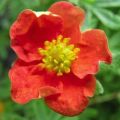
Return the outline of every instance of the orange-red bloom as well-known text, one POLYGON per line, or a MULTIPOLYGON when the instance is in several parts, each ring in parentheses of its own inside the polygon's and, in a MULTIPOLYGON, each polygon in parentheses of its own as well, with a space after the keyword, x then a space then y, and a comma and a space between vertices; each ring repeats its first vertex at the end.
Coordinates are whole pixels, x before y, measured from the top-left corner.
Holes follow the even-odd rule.
POLYGON ((45 101, 50 108, 61 114, 69 116, 73 116, 78 114, 84 110, 87 107, 89 99, 88 97, 92 97, 94 94, 96 82, 95 83, 95 78, 93 75, 97 73, 99 64, 99 61, 104 61, 107 63, 111 63, 112 58, 108 46, 107 42, 107 38, 105 34, 102 30, 94 29, 81 32, 79 27, 81 26, 84 20, 85 15, 83 10, 67 2, 57 2, 50 7, 47 12, 35 12, 31 10, 25 10, 19 15, 17 19, 11 27, 10 31, 11 43, 11 47, 16 53, 18 57, 11 69, 10 68, 9 76, 11 80, 12 88, 12 99, 18 103, 22 104, 26 103, 32 99, 38 99, 44 97, 45 101))

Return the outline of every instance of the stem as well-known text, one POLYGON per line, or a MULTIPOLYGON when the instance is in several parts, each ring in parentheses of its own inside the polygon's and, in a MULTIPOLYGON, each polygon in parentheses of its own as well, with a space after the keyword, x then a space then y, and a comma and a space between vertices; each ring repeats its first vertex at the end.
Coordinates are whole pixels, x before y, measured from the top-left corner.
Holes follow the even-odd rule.
POLYGON ((37 102, 33 102, 33 108, 35 116, 36 119, 34 120, 40 120, 40 113, 38 107, 37 102))
POLYGON ((120 98, 120 92, 114 92, 116 93, 109 94, 103 95, 105 96, 100 96, 93 98, 93 100, 91 102, 90 107, 92 105, 99 104, 110 101, 114 99, 116 99, 120 98))
POLYGON ((45 105, 44 105, 42 100, 37 100, 33 102, 33 107, 36 119, 34 120, 48 120, 48 117, 45 105))

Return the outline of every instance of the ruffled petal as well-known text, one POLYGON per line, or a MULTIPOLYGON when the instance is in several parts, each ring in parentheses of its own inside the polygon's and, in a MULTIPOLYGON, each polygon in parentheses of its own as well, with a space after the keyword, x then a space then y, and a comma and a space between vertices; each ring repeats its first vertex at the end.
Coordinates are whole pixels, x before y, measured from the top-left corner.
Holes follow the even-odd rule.
POLYGON ((57 2, 51 6, 48 10, 49 11, 55 14, 59 15, 63 18, 64 22, 64 26, 67 28, 68 28, 75 25, 75 26, 83 23, 85 15, 83 10, 82 9, 78 7, 73 5, 73 4, 69 2, 61 1, 62 2, 57 2))
POLYGON ((84 79, 80 79, 71 73, 72 74, 63 75, 65 76, 57 78, 57 80, 61 80, 63 84, 63 91, 62 93, 58 95, 54 95, 46 97, 45 100, 48 106, 54 110, 55 111, 66 116, 74 116, 79 114, 86 108, 88 104, 88 100, 87 96, 92 96, 94 91, 92 90, 95 89, 95 86, 90 83, 91 82, 95 81, 91 79, 93 79, 93 76, 90 75, 85 77, 84 79))
POLYGON ((70 43, 71 42, 72 43, 76 43, 80 40, 79 39, 81 36, 79 25, 83 23, 85 16, 84 12, 81 8, 77 7, 70 3, 69 2, 61 1, 62 2, 57 2, 51 6, 48 10, 55 14, 60 15, 63 19, 63 30, 62 35, 65 37, 70 37, 71 39, 70 43))
POLYGON ((62 84, 60 82, 53 79, 52 75, 47 73, 40 68, 38 64, 34 63, 26 63, 20 60, 17 60, 14 64, 10 71, 9 70, 9 75, 11 82, 11 91, 12 99, 16 102, 21 104, 25 104, 26 103, 32 99, 37 99, 43 97, 45 97, 51 95, 60 93, 62 90, 62 84))
POLYGON ((91 75, 87 75, 84 81, 83 80, 84 88, 84 95, 87 97, 93 97, 96 89, 96 81, 95 77, 94 77, 91 75))
POLYGON ((104 32, 101 30, 93 29, 95 30, 89 30, 83 33, 82 35, 82 39, 80 41, 79 48, 80 46, 80 51, 78 55, 78 59, 75 60, 72 65, 72 70, 74 74, 80 78, 82 78, 86 76, 88 74, 95 74, 98 70, 99 61, 103 61, 109 64, 110 64, 112 60, 112 56, 110 51, 108 47, 107 38, 104 32))
POLYGON ((54 15, 52 13, 48 12, 43 12, 43 13, 31 11, 32 10, 24 10, 18 17, 17 19, 11 27, 10 32, 11 41, 11 45, 12 49, 16 52, 19 58, 27 62, 30 62, 36 60, 40 60, 41 58, 41 57, 38 52, 38 48, 43 46, 45 40, 50 40, 56 38, 60 33, 61 35, 62 23, 62 18, 61 20, 60 16, 54 15))

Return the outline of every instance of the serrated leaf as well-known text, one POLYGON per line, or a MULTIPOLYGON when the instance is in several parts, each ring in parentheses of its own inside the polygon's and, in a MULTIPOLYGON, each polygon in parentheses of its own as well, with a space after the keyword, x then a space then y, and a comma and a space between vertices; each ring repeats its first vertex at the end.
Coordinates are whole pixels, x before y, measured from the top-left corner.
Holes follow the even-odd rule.
POLYGON ((112 12, 106 9, 95 7, 90 7, 90 8, 94 14, 98 17, 101 22, 109 28, 112 29, 120 29, 120 16, 118 15, 116 15, 112 12))
POLYGON ((104 93, 104 89, 101 83, 97 80, 96 81, 96 90, 95 95, 103 94, 104 93))

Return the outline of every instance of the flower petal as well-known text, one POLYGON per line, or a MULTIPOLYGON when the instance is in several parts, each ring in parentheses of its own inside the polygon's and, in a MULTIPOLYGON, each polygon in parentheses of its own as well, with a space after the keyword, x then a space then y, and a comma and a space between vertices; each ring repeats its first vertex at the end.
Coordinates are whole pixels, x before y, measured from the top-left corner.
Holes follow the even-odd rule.
POLYGON ((38 12, 34 12, 30 10, 24 10, 18 17, 17 19, 11 27, 10 32, 11 41, 11 45, 12 49, 16 52, 19 58, 27 62, 30 62, 36 60, 40 60, 41 58, 41 57, 38 52, 38 48, 43 46, 45 40, 50 40, 56 38, 56 36, 60 34, 61 33, 62 25, 62 18, 61 20, 60 16, 54 15, 53 14, 49 12, 45 12, 41 14, 38 14, 38 12))
POLYGON ((11 92, 12 94, 12 99, 18 103, 22 104, 26 103, 32 99, 36 99, 47 96, 60 93, 60 92, 62 89, 62 84, 60 82, 53 79, 52 80, 52 75, 47 73, 41 69, 40 68, 37 63, 26 63, 20 60, 17 60, 14 64, 9 73, 9 76, 11 80, 12 88, 11 92))
POLYGON ((101 30, 93 29, 95 30, 89 30, 85 32, 82 34, 82 38, 79 45, 80 49, 80 51, 78 55, 78 59, 75 60, 72 65, 72 70, 74 74, 80 78, 82 78, 86 76, 88 74, 95 74, 98 70, 99 61, 105 61, 105 62, 110 64, 112 60, 112 56, 110 51, 109 50, 107 40, 107 38, 104 32, 101 30))
POLYGON ((64 26, 67 28, 75 25, 75 26, 80 24, 83 23, 85 15, 84 16, 84 11, 80 8, 75 6, 71 3, 70 2, 60 1, 62 2, 57 2, 51 6, 48 10, 53 13, 59 15, 63 18, 64 22, 64 26))
POLYGON ((71 43, 77 43, 79 39, 81 34, 80 31, 79 25, 83 23, 85 15, 83 10, 81 8, 77 7, 70 3, 69 2, 61 1, 62 2, 57 2, 51 6, 48 10, 55 14, 60 15, 63 19, 63 30, 62 35, 65 37, 70 37, 71 39, 71 43))
POLYGON ((31 10, 27 9, 28 10, 25 10, 22 12, 21 13, 18 17, 16 21, 15 21, 11 27, 10 34, 11 39, 14 39, 16 36, 24 34, 27 32, 28 32, 29 29, 33 23, 36 19, 35 13, 34 15, 33 12, 31 10))
POLYGON ((74 116, 79 114, 80 113, 87 107, 88 103, 88 98, 85 96, 91 96, 90 94, 93 92, 88 92, 88 90, 93 91, 92 89, 95 89, 95 88, 96 87, 95 86, 91 86, 87 85, 92 81, 93 77, 91 75, 84 78, 85 79, 80 79, 74 75, 72 74, 68 74, 66 75, 62 76, 64 77, 59 77, 58 80, 60 79, 63 83, 63 92, 61 94, 57 95, 52 95, 45 98, 45 100, 48 106, 54 110, 55 111, 61 114, 68 116, 74 116), (85 81, 87 82, 84 82, 85 81), (94 88, 92 88, 93 87, 94 87, 94 88))
POLYGON ((87 75, 84 81, 83 80, 84 88, 84 95, 87 97, 93 97, 95 92, 96 86, 96 81, 95 77, 94 77, 91 75, 87 75))

